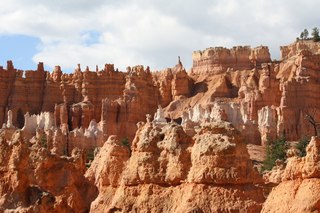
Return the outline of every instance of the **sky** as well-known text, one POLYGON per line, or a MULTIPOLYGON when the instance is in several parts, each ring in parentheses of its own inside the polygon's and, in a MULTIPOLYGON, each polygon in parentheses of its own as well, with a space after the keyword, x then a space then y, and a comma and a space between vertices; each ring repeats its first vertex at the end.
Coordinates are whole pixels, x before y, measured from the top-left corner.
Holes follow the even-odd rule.
POLYGON ((169 0, 119 0, 115 1, 107 0, 0 0, 0 65, 6 67, 6 60, 12 60, 16 68, 26 70, 35 69, 38 62, 44 62, 46 70, 52 71, 55 65, 60 65, 63 71, 71 73, 79 62, 83 70, 87 66, 94 71, 97 64, 101 70, 106 63, 112 63, 122 71, 128 66, 141 65, 150 66, 151 70, 159 70, 174 66, 177 62, 179 55, 186 69, 190 69, 192 65, 192 52, 210 47, 221 46, 230 48, 239 45, 249 45, 253 47, 264 45, 269 47, 272 59, 280 58, 280 46, 292 43, 305 28, 310 30, 315 27, 320 27, 320 0, 169 0))

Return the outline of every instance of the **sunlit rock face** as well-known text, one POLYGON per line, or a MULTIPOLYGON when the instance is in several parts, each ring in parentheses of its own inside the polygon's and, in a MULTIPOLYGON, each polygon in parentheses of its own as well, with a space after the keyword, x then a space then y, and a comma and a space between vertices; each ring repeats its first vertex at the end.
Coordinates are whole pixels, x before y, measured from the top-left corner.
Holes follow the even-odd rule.
POLYGON ((223 73, 229 69, 236 70, 248 70, 253 68, 257 66, 261 66, 262 63, 267 63, 271 62, 270 54, 268 47, 262 46, 256 48, 252 48, 248 46, 237 46, 230 49, 225 48, 221 47, 208 48, 203 51, 195 51, 192 56, 193 60, 193 65, 192 72, 200 74, 204 73, 217 74, 223 73))
POLYGON ((98 187, 99 195, 91 206, 91 212, 107 212, 115 209, 126 212, 130 211, 147 212, 188 212, 192 210, 196 210, 204 212, 235 211, 240 208, 247 212, 260 212, 264 199, 262 189, 254 185, 261 184, 262 180, 258 173, 253 167, 246 149, 246 146, 239 133, 228 123, 221 121, 203 125, 194 137, 190 137, 184 132, 182 127, 176 124, 167 124, 160 128, 154 123, 141 124, 132 143, 131 147, 125 147, 115 136, 111 135, 86 173, 87 178, 98 187))
POLYGON ((51 153, 47 148, 47 140, 45 143, 42 137, 44 135, 38 135, 28 141, 24 135, 24 131, 18 130, 12 135, 12 139, 8 140, 2 135, 0 137, 0 148, 1 152, 0 159, 1 182, 0 187, 0 210, 12 212, 59 212, 82 211, 89 211, 91 202, 97 194, 97 189, 87 181, 83 175, 85 171, 85 157, 84 152, 74 149, 70 157, 61 157, 51 153))
POLYGON ((265 175, 266 181, 275 182, 279 184, 272 190, 263 206, 262 212, 311 212, 318 211, 320 208, 319 204, 320 200, 318 194, 320 190, 319 184, 320 182, 320 170, 319 163, 320 141, 319 137, 313 137, 306 149, 307 153, 306 156, 301 158, 296 156, 291 156, 288 160, 286 167, 279 168, 275 168, 270 172, 265 175))

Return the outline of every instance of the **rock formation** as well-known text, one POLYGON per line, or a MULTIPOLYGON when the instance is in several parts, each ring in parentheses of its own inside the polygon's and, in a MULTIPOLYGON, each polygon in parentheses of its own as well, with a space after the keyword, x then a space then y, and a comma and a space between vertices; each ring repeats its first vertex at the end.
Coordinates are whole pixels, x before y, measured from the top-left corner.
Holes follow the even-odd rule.
POLYGON ((158 72, 150 72, 150 68, 141 66, 129 67, 126 73, 115 71, 113 64, 107 64, 103 70, 93 72, 88 69, 82 72, 79 64, 73 74, 63 74, 58 65, 51 74, 44 70, 41 62, 36 71, 21 71, 14 68, 12 62, 8 60, 7 69, 0 70, 1 88, 10 88, 2 93, 0 122, 5 123, 8 110, 12 110, 12 125, 20 128, 24 127, 24 113, 37 114, 45 111, 54 112, 55 126, 62 128, 64 133, 80 128, 84 129, 88 128, 91 120, 104 123, 103 142, 107 139, 108 135, 118 135, 123 138, 133 139, 136 130, 135 123, 144 120, 146 114, 154 114, 159 105, 164 108, 164 117, 181 121, 183 112, 200 104, 205 108, 209 105, 221 105, 229 120, 240 131, 246 135, 249 129, 248 142, 258 144, 265 144, 268 138, 273 138, 284 134, 291 140, 295 140, 305 135, 313 135, 313 130, 303 116, 312 113, 317 121, 319 117, 317 100, 320 100, 316 92, 320 87, 318 82, 319 56, 317 49, 317 43, 310 41, 299 41, 288 46, 281 47, 283 60, 278 62, 271 62, 268 48, 262 46, 254 48, 246 47, 235 47, 231 49, 221 48, 210 48, 202 52, 194 52, 193 56, 194 64, 191 72, 187 73, 179 59, 177 66, 158 72), (43 92, 33 94, 31 99, 27 93, 34 90, 43 92), (240 117, 234 117, 233 107, 240 117))
POLYGON ((193 60, 193 65, 192 72, 199 74, 204 73, 202 72, 208 73, 219 74, 226 71, 230 68, 234 70, 242 70, 251 69, 257 66, 261 66, 262 63, 266 63, 271 62, 271 60, 269 52, 268 47, 262 46, 252 49, 248 46, 238 46, 230 49, 225 48, 221 47, 209 48, 203 51, 195 51, 192 56, 193 60))
POLYGON ((39 63, 37 69, 24 71, 15 68, 12 61, 8 61, 6 68, 0 67, 0 166, 0 211, 25 212, 68 212, 72 211, 111 212, 260 212, 311 212, 319 209, 317 196, 304 196, 318 193, 318 138, 314 137, 308 148, 307 156, 303 158, 295 157, 294 151, 289 151, 290 159, 286 162, 277 161, 277 166, 262 178, 255 169, 264 156, 256 150, 264 150, 266 144, 283 135, 290 141, 296 141, 304 136, 318 135, 318 127, 320 119, 320 60, 319 43, 302 40, 281 48, 282 60, 272 61, 267 47, 261 46, 254 48, 240 46, 229 49, 219 47, 193 52, 193 67, 188 72, 179 59, 174 67, 151 72, 150 68, 140 65, 127 68, 126 72, 117 71, 112 64, 108 64, 100 71, 98 67, 92 72, 87 66, 83 71, 79 63, 72 74, 63 73, 60 66, 56 66, 52 72, 45 71, 43 63, 39 63), (247 147, 255 157, 249 156, 247 147))
POLYGON ((167 124, 161 128, 151 123, 141 124, 130 148, 124 145, 114 136, 110 136, 85 175, 99 188, 99 195, 91 206, 91 212, 110 212, 114 211, 131 212, 190 212, 194 211, 205 212, 232 212, 240 208, 247 212, 259 212, 264 199, 262 190, 254 184, 262 184, 262 179, 253 168, 244 144, 238 132, 226 122, 205 124, 193 138, 185 134, 181 126, 174 124, 167 124))
POLYGON ((272 190, 263 206, 262 212, 317 212, 320 208, 320 199, 318 195, 320 191, 319 185, 320 181, 320 169, 319 165, 320 160, 319 156, 320 152, 320 138, 316 137, 313 137, 310 142, 307 148, 307 155, 301 158, 296 156, 293 156, 288 159, 287 166, 284 168, 275 167, 272 171, 265 175, 267 181, 275 182, 279 184, 272 190))
POLYGON ((281 55, 281 59, 284 60, 299 54, 299 52, 305 50, 309 51, 313 54, 319 54, 320 44, 311 40, 300 40, 296 42, 287 46, 282 46, 280 47, 281 55))
POLYGON ((81 151, 74 150, 71 157, 61 157, 52 154, 45 149, 46 141, 41 137, 38 138, 34 137, 31 141, 24 139, 24 131, 17 130, 12 136, 10 141, 4 137, 6 129, 1 133, 0 142, 0 148, 1 152, 0 159, 0 169, 1 173, 0 182, 0 211, 9 210, 19 212, 52 212, 89 211, 91 201, 96 195, 96 188, 90 184, 83 176, 85 169, 85 157, 81 151))

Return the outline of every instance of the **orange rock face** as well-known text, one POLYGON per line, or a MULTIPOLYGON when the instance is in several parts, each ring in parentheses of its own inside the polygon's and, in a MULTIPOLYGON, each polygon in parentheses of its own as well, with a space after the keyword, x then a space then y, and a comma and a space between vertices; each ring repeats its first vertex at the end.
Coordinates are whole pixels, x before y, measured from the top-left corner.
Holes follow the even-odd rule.
POLYGON ((1 166, 0 169, 1 173, 0 182, 0 211, 8 210, 22 212, 59 212, 82 211, 88 211, 90 206, 91 201, 96 195, 96 188, 90 184, 83 176, 85 169, 85 156, 79 150, 72 153, 72 157, 59 157, 48 152, 45 148, 46 144, 39 139, 35 138, 29 141, 25 140, 22 132, 18 130, 12 136, 12 140, 6 140, 3 136, 3 132, 1 132, 0 143, 0 148, 1 152, 0 159, 1 166))
POLYGON ((259 144, 265 144, 268 138, 273 138, 285 134, 289 140, 296 140, 305 135, 314 135, 314 130, 304 118, 306 114, 313 113, 316 120, 320 117, 318 108, 320 99, 317 92, 320 86, 317 81, 319 77, 319 57, 317 49, 318 44, 310 41, 300 41, 291 45, 282 47, 283 57, 282 62, 271 62, 268 48, 263 46, 255 48, 243 47, 236 47, 231 49, 219 48, 210 48, 202 52, 194 52, 193 56, 194 64, 191 72, 186 72, 180 61, 175 67, 159 72, 151 73, 149 69, 142 66, 129 67, 126 73, 115 71, 113 65, 107 64, 104 70, 92 72, 88 69, 81 71, 80 64, 73 74, 63 74, 58 65, 51 74, 43 70, 43 64, 39 64, 37 71, 26 71, 23 78, 23 71, 16 70, 9 60, 6 70, 2 69, 1 76, 1 88, 3 88, 0 119, 0 123, 6 123, 7 109, 12 111, 13 125, 17 127, 23 127, 25 113, 34 114, 43 111, 55 112, 55 124, 65 132, 80 128, 88 128, 90 123, 93 119, 98 123, 102 121, 104 140, 110 135, 118 135, 123 138, 133 139, 136 130, 135 123, 145 120, 145 114, 155 114, 158 104, 165 108, 165 117, 172 119, 181 119, 183 112, 197 105, 202 105, 204 109, 210 104, 223 102, 227 117, 238 130, 242 132, 250 143, 259 144), (240 117, 235 121, 225 104, 236 105, 240 117), (28 91, 38 91, 31 96, 27 96, 28 91))
POLYGON ((127 147, 121 144, 114 136, 110 137, 93 162, 91 167, 85 175, 99 188, 99 195, 91 206, 91 212, 106 212, 116 210, 126 212, 132 211, 139 212, 185 212, 200 211, 204 212, 235 211, 240 208, 246 212, 259 212, 264 199, 261 189, 254 184, 262 183, 262 180, 252 166, 244 144, 238 132, 226 122, 204 125, 201 130, 192 138, 185 133, 180 125, 168 124, 160 128, 151 123, 147 123, 139 128, 131 147, 130 155, 127 147))
POLYGON ((320 199, 318 195, 320 192, 320 169, 319 165, 320 141, 319 137, 313 137, 307 148, 307 155, 304 157, 292 157, 288 159, 287 166, 280 172, 275 169, 269 173, 266 177, 274 177, 274 172, 278 177, 279 185, 273 188, 266 201, 261 212, 317 212, 320 208, 320 199))
POLYGON ((281 53, 281 58, 282 60, 287 59, 298 54, 300 53, 298 52, 305 50, 309 51, 313 54, 318 54, 319 52, 320 44, 311 40, 300 40, 302 41, 298 41, 290 45, 286 46, 282 46, 280 47, 281 53))
MULTIPOLYGON (((232 49, 218 48, 209 48, 202 52, 194 52, 193 57, 194 62, 192 70, 189 74, 193 82, 191 93, 191 97, 172 101, 165 109, 166 114, 176 119, 183 116, 183 112, 190 110, 195 114, 199 104, 203 109, 207 109, 217 103, 228 120, 243 134, 249 143, 258 144, 265 144, 268 138, 272 139, 284 135, 290 140, 297 140, 303 136, 315 134, 314 129, 304 117, 308 114, 312 115, 315 120, 319 120, 319 95, 318 91, 320 85, 318 81, 319 75, 319 64, 318 43, 310 41, 305 42, 300 41, 291 45, 281 48, 284 56, 282 61, 271 62, 267 47, 259 47, 252 49, 248 47, 236 47, 232 49)), ((213 119, 214 111, 207 110, 207 114, 197 118, 189 113, 189 119, 196 125, 206 119, 213 119)))
POLYGON ((0 123, 6 123, 7 110, 11 110, 13 117, 13 125, 20 128, 24 127, 24 114, 28 112, 31 114, 39 114, 43 111, 54 112, 55 122, 56 127, 61 129, 65 132, 80 128, 88 128, 91 121, 94 120, 98 123, 101 121, 107 124, 105 130, 104 135, 119 135, 119 137, 133 139, 136 131, 136 123, 145 119, 145 115, 149 113, 154 114, 158 105, 166 106, 170 102, 177 96, 189 96, 190 92, 191 83, 187 73, 180 62, 176 67, 170 69, 171 77, 166 80, 168 87, 164 88, 170 95, 167 97, 161 92, 162 86, 158 85, 157 81, 152 75, 148 67, 146 69, 142 66, 129 67, 126 73, 115 71, 113 64, 106 64, 104 70, 93 72, 88 69, 82 72, 79 64, 73 74, 63 74, 59 65, 55 69, 51 74, 43 69, 43 65, 41 62, 36 71, 21 71, 14 68, 12 62, 8 60, 8 65, 6 70, 1 67, 0 74, 0 87, 3 91, 0 96, 2 101, 0 104, 1 109, 0 118, 0 123), (108 106, 108 102, 113 102, 112 106, 108 106), (117 107, 112 109, 114 105, 118 105, 117 107), (31 95, 30 91, 35 91, 31 95))

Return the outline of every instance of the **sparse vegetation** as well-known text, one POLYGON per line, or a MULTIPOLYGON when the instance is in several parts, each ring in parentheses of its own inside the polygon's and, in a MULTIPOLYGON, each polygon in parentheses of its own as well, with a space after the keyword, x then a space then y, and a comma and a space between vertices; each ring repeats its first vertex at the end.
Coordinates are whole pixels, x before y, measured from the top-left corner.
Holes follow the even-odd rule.
POLYGON ((94 150, 89 150, 88 152, 87 150, 86 157, 87 157, 86 162, 86 167, 89 168, 90 167, 93 160, 94 160, 95 154, 94 155, 94 150))
POLYGON ((298 143, 297 143, 295 147, 298 151, 299 152, 299 156, 302 157, 306 156, 306 148, 310 141, 311 140, 306 137, 304 137, 300 139, 298 143))
POLYGON ((127 137, 126 137, 122 139, 121 142, 122 145, 128 147, 130 146, 129 142, 127 137))
POLYGON ((121 141, 121 145, 127 147, 129 151, 129 152, 131 156, 131 147, 129 141, 127 137, 124 137, 121 141))
POLYGON ((46 135, 42 135, 40 139, 41 146, 45 148, 46 150, 47 148, 47 140, 46 135))
POLYGON ((313 126, 314 132, 314 136, 318 136, 318 127, 320 123, 316 121, 315 116, 316 115, 316 111, 312 110, 314 111, 308 112, 304 112, 305 114, 305 119, 313 126))
POLYGON ((303 34, 303 39, 308 39, 309 33, 307 29, 304 29, 303 34))
POLYGON ((286 155, 287 149, 288 151, 289 146, 287 142, 285 137, 281 137, 272 142, 268 142, 270 143, 267 145, 266 153, 266 157, 263 163, 262 170, 262 171, 271 170, 275 165, 277 159, 284 161, 285 161, 287 157, 286 155))

